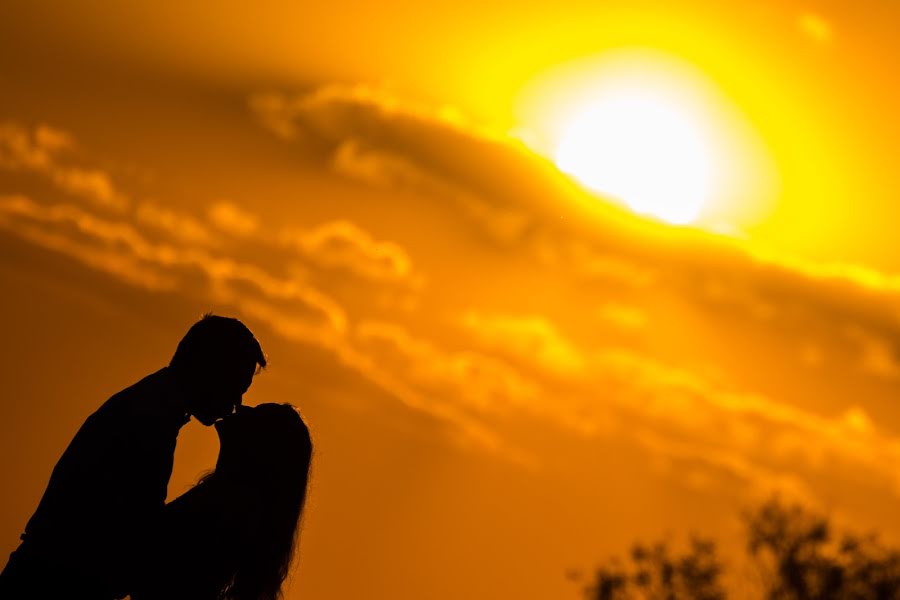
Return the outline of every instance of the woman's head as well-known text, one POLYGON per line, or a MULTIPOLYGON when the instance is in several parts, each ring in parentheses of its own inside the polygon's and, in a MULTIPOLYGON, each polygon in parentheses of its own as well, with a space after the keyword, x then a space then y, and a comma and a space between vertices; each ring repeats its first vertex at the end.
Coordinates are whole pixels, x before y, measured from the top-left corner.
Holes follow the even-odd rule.
POLYGON ((256 525, 253 537, 225 597, 230 599, 259 598, 277 598, 293 555, 298 524, 305 500, 312 452, 312 446, 308 429, 295 408, 287 404, 262 404, 253 408, 245 407, 215 424, 222 444, 214 477, 231 481, 245 490, 254 490, 260 504, 254 518, 256 525))
POLYGON ((221 448, 216 471, 248 477, 271 477, 271 482, 261 481, 276 486, 283 486, 295 479, 289 475, 297 473, 297 466, 308 466, 311 444, 308 429, 296 409, 292 405, 267 403, 252 407, 238 407, 237 412, 218 421, 215 426, 219 435, 221 448))

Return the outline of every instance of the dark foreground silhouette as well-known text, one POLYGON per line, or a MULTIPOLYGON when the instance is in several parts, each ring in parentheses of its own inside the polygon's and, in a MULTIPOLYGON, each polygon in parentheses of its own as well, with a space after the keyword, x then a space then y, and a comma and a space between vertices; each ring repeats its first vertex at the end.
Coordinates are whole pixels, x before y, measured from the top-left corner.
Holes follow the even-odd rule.
POLYGON ((244 408, 216 423, 221 447, 216 469, 196 486, 166 506, 160 528, 149 542, 152 550, 131 591, 132 600, 273 600, 278 597, 294 552, 297 528, 305 500, 312 447, 308 429, 294 408, 285 404, 263 404, 253 408, 244 408))
POLYGON ((207 315, 193 326, 179 344, 169 365, 112 397, 87 419, 56 465, 37 510, 27 524, 19 546, 0 575, 0 598, 65 598, 108 599, 124 597, 139 578, 148 559, 146 540, 160 528, 178 431, 191 415, 206 426, 233 412, 251 383, 256 370, 266 365, 266 358, 251 331, 236 319, 207 315))
MULTIPOLYGON (((731 584, 740 587, 734 597, 767 600, 900 600, 900 551, 885 546, 873 535, 862 536, 849 534, 836 535, 828 520, 799 506, 788 506, 774 498, 745 516, 746 542, 751 576, 739 578, 731 584)), ((584 591, 584 600, 724 600, 729 597, 725 582, 725 563, 719 558, 714 541, 706 539, 693 539, 689 548, 679 554, 664 543, 634 546, 627 561, 614 561, 596 570, 584 591)))

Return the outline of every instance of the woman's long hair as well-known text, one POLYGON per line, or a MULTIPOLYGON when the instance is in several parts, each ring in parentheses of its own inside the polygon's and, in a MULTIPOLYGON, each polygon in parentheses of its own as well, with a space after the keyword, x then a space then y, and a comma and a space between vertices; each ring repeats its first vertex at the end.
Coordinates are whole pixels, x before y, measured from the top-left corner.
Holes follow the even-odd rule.
POLYGON ((281 597, 281 587, 288 574, 297 543, 299 524, 305 502, 312 454, 312 445, 308 429, 295 408, 288 404, 264 404, 254 407, 249 427, 242 427, 242 448, 244 468, 233 471, 218 467, 208 478, 229 477, 234 485, 249 486, 257 491, 261 504, 256 511, 253 532, 245 546, 241 548, 236 571, 220 597, 223 600, 276 600, 281 597))

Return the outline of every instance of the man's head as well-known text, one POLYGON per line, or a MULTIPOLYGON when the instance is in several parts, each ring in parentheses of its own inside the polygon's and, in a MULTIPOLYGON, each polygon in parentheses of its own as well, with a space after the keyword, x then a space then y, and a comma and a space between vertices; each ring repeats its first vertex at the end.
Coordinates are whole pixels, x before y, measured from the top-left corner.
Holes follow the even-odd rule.
POLYGON ((235 407, 241 404, 243 394, 247 391, 257 370, 266 366, 266 358, 257 340, 250 330, 237 319, 207 314, 191 327, 179 344, 170 363, 170 368, 179 384, 185 391, 188 412, 204 425, 210 425, 218 419, 232 413, 235 407))

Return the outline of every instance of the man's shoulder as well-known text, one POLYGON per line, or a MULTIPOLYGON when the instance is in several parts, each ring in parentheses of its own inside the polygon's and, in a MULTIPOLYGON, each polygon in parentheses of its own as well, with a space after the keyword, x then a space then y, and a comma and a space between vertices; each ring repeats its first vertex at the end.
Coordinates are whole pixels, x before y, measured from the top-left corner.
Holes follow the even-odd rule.
POLYGON ((129 422, 140 423, 145 425, 160 420, 168 421, 173 397, 179 393, 170 373, 167 367, 163 368, 145 377, 113 395, 92 415, 93 419, 102 421, 113 420, 123 425, 129 422))
POLYGON ((137 399, 153 395, 172 385, 171 374, 168 367, 164 367, 144 377, 135 383, 112 395, 106 404, 115 401, 120 401, 131 399, 137 399))

